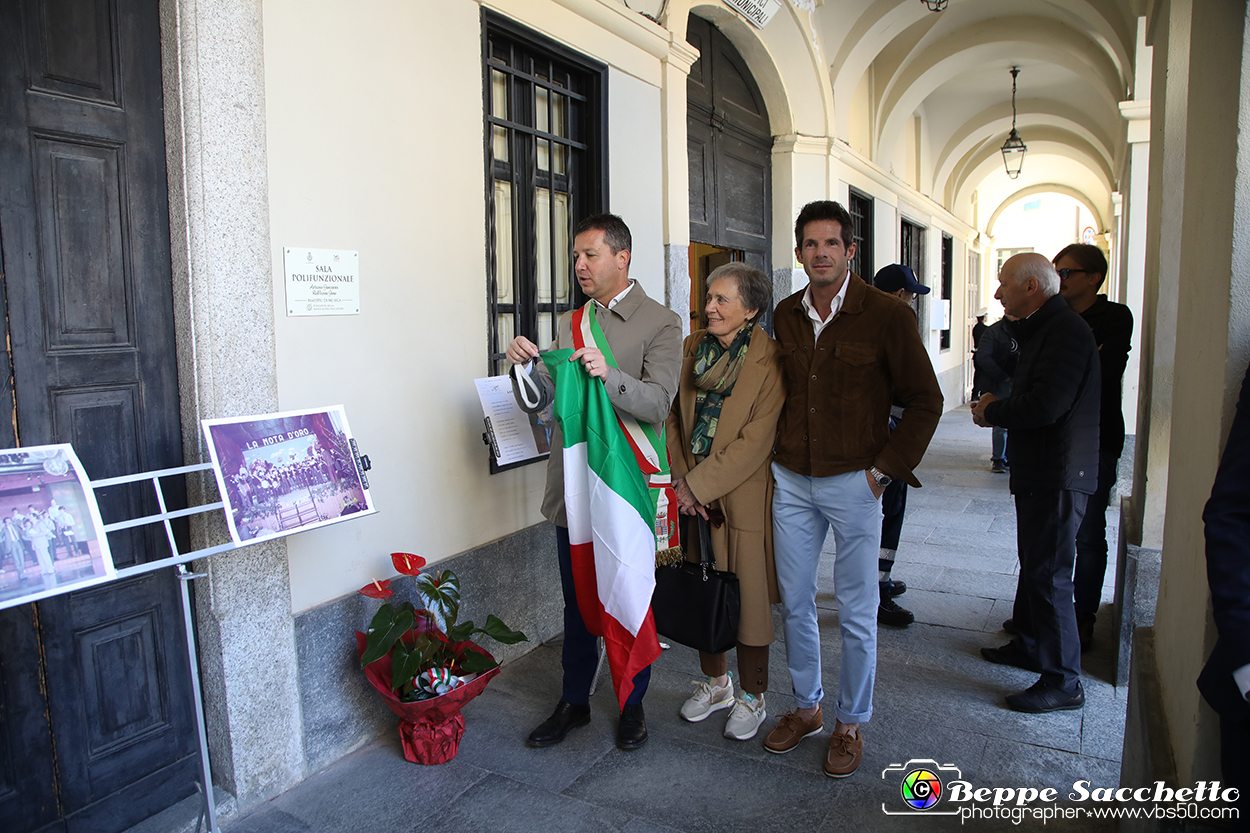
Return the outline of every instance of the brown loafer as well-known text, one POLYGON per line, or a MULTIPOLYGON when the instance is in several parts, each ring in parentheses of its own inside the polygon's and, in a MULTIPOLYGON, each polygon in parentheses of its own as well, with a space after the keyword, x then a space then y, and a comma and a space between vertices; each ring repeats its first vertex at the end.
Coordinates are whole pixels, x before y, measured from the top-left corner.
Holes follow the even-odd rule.
POLYGON ((764 742, 765 749, 770 752, 780 754, 787 753, 796 747, 802 739, 820 733, 823 728, 822 711, 819 705, 814 715, 807 721, 796 712, 788 712, 782 716, 777 726, 770 731, 764 742))
POLYGON ((835 778, 842 778, 847 777, 854 773, 861 763, 863 754, 863 739, 862 732, 857 732, 855 737, 845 734, 835 733, 831 736, 823 767, 826 775, 835 778))

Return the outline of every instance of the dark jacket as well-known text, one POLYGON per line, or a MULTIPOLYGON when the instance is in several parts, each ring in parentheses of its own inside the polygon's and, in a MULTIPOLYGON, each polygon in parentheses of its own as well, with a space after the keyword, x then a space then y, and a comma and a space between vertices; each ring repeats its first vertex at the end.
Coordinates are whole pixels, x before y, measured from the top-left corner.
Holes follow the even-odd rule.
POLYGON ((1100 442, 1103 455, 1116 460, 1123 450, 1125 433, 1122 404, 1122 379, 1131 347, 1133 316, 1129 307, 1108 300, 1106 295, 1098 295, 1094 303, 1080 314, 1092 330, 1098 348, 1101 372, 1100 442))
POLYGON ((1197 682, 1204 697, 1217 712, 1228 717, 1246 716, 1250 708, 1233 680, 1232 672, 1250 662, 1250 374, 1249 370, 1243 382, 1233 423, 1204 513, 1207 571, 1218 638, 1213 651, 1197 682))
POLYGON ((902 301, 870 286, 851 272, 841 312, 822 330, 818 344, 802 302, 806 287, 778 304, 774 317, 775 337, 782 348, 787 396, 779 424, 775 462, 803 476, 826 477, 875 466, 892 477, 920 486, 912 471, 921 460, 941 416, 943 398, 930 359, 919 334, 913 310, 902 301), (891 433, 889 416, 893 400, 905 406, 896 428, 891 433))
POLYGON ((972 337, 973 345, 970 352, 976 353, 979 349, 980 342, 989 326, 990 326, 979 320, 972 326, 972 337))
POLYGON ((1010 487, 1013 495, 1062 489, 1091 494, 1096 490, 1098 469, 1100 372, 1097 349, 1090 328, 1059 294, 1048 299, 1041 308, 1013 325, 1021 348, 1010 398, 990 403, 985 410, 985 421, 1008 429, 1007 453, 1011 463, 1010 487))
POLYGON ((1019 351, 1019 345, 1009 327, 1011 323, 1004 317, 988 327, 978 343, 974 359, 974 364, 981 380, 979 390, 993 394, 996 398, 1005 399, 1011 395, 1012 387, 1011 381, 1015 374, 1019 351))

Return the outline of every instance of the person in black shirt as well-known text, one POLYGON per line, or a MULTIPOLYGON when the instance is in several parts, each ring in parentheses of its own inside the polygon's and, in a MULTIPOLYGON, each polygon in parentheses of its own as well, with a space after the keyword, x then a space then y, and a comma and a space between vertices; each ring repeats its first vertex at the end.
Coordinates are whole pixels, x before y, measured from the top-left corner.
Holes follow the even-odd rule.
POLYGON ((1077 533, 1077 554, 1074 578, 1076 614, 1082 652, 1090 648, 1107 565, 1106 516, 1110 492, 1117 479, 1118 461, 1124 447, 1125 433, 1122 404, 1122 378, 1127 362, 1134 322, 1131 310, 1125 305, 1109 301, 1105 294, 1099 294, 1107 273, 1107 261, 1102 251, 1094 245, 1072 244, 1060 251, 1052 260, 1061 278, 1060 292, 1073 310, 1080 314, 1092 329, 1099 352, 1101 379, 1099 475, 1097 489, 1088 501, 1085 515, 1077 533))
MULTIPOLYGON (((1002 319, 987 327, 978 344, 978 349, 973 360, 981 381, 982 393, 991 393, 998 399, 1005 399, 1011 395, 1011 384, 1019 354, 1019 345, 1010 328, 1011 322, 1015 320, 1011 315, 1005 315, 1002 319)), ((1007 430, 996 425, 993 430, 991 464, 991 471, 995 473, 1006 473, 1009 465, 1006 454, 1007 430)))
POLYGON ((981 393, 988 389, 983 382, 980 368, 975 361, 981 340, 990 326, 986 324, 987 310, 983 308, 976 314, 976 323, 972 326, 970 351, 974 359, 973 385, 971 393, 971 400, 976 401, 981 393))

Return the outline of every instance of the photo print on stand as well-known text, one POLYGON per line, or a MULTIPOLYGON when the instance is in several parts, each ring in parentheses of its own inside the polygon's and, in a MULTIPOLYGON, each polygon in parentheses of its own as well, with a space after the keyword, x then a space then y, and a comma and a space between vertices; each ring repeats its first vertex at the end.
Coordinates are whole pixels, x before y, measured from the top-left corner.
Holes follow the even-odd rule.
POLYGON ((116 572, 94 494, 78 456, 68 443, 0 450, 0 610, 110 580, 116 572))
POLYGON ((377 512, 355 457, 353 440, 342 405, 324 408, 202 421, 232 538, 239 545, 290 534, 377 512))

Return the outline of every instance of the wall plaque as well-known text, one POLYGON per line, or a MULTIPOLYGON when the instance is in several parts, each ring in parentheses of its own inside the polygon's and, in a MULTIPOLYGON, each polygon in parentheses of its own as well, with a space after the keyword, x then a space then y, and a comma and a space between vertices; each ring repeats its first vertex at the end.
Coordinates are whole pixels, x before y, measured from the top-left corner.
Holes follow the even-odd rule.
POLYGON ((360 307, 358 251, 347 251, 285 247, 284 252, 284 267, 286 290, 286 306, 288 316, 314 316, 359 314, 360 307))

